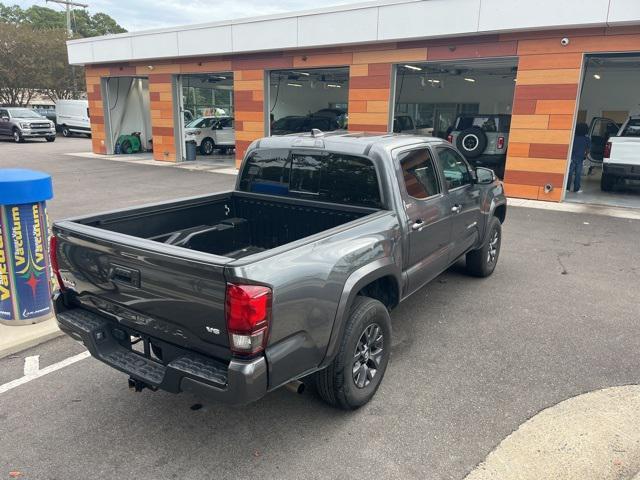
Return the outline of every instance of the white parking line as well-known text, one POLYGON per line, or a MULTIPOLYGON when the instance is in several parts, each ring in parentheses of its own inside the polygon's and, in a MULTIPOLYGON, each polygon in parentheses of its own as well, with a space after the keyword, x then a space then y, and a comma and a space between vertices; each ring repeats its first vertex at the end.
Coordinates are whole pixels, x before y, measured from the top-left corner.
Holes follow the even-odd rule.
POLYGON ((90 352, 86 351, 51 365, 42 369, 37 368, 36 361, 39 365, 39 359, 37 355, 35 362, 32 357, 28 357, 25 359, 24 376, 10 382, 0 385, 0 394, 4 393, 15 388, 31 381, 75 363, 90 356, 90 352), (36 369, 33 368, 35 365, 36 369))

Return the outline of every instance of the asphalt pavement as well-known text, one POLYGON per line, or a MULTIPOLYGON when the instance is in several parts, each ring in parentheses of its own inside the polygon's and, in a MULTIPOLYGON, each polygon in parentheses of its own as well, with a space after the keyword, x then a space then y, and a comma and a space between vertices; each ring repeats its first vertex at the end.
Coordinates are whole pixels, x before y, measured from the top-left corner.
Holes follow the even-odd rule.
MULTIPOLYGON (((465 275, 461 265, 455 266, 392 311, 393 331, 392 359, 374 401, 356 412, 345 413, 324 405, 311 391, 299 396, 282 389, 247 407, 227 407, 191 395, 128 391, 126 375, 88 358, 0 394, 0 479, 18 471, 24 479, 148 478, 169 479, 233 478, 298 479, 393 478, 462 479, 502 441, 535 413, 574 396, 601 388, 640 383, 640 332, 637 325, 640 266, 637 243, 640 233, 640 221, 627 219, 511 207, 506 217, 500 262, 492 278, 479 280, 465 275)), ((57 193, 49 208, 52 219, 230 188, 232 176, 65 156, 71 148, 89 149, 86 139, 66 139, 55 143, 29 146, 0 143, 0 167, 23 166, 52 172, 57 193)), ((0 386, 23 375, 25 357, 39 355, 41 368, 82 352, 82 346, 63 337, 0 361, 0 386)))

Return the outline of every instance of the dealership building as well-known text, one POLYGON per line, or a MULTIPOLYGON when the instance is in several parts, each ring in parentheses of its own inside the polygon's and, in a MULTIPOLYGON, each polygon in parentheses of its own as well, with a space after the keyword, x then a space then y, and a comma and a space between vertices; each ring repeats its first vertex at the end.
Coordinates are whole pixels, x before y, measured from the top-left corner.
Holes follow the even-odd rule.
MULTIPOLYGON (((590 201, 640 207, 640 193, 631 186, 604 196, 597 188, 583 197, 565 191, 570 152, 576 123, 591 125, 592 150, 588 161, 597 177, 605 141, 629 115, 640 112, 640 0, 385 0, 315 10, 74 40, 67 42, 70 64, 85 66, 94 153, 114 154, 119 135, 139 131, 142 143, 158 162, 181 162, 186 158, 185 125, 202 117, 229 115, 234 121, 225 126, 234 130, 236 164, 254 139, 288 130, 311 118, 311 127, 333 129, 336 121, 351 131, 416 131, 448 139, 457 118, 466 117, 482 122, 469 124, 484 128, 483 123, 497 119, 491 129, 506 154, 504 180, 508 196, 549 201, 590 201)), ((585 179, 585 189, 596 182, 585 179)))

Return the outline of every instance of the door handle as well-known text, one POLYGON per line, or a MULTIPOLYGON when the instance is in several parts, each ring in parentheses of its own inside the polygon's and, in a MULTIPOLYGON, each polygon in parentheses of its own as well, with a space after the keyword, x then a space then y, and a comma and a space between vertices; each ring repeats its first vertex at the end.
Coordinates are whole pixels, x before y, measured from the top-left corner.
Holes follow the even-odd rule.
POLYGON ((416 231, 420 231, 425 225, 424 221, 420 219, 418 219, 411 225, 412 230, 416 231))
POLYGON ((451 210, 452 212, 457 214, 461 212, 462 210, 462 205, 457 204, 453 206, 452 206, 451 210))

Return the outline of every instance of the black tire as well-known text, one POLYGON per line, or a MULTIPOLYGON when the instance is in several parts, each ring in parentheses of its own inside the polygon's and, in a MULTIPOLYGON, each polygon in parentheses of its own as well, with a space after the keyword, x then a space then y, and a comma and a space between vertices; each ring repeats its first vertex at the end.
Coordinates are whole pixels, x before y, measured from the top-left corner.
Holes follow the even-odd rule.
POLYGON ((64 137, 69 137, 73 134, 72 133, 66 125, 63 125, 62 128, 61 132, 64 137))
POLYGON ((481 155, 485 150, 487 146, 487 139, 486 135, 482 129, 478 127, 470 127, 460 132, 456 139, 456 148, 467 158, 475 158, 481 155))
POLYGON ((358 296, 353 303, 338 353, 333 362, 324 369, 315 374, 315 386, 320 397, 329 404, 345 410, 354 410, 366 404, 375 394, 382 380, 390 357, 391 341, 391 321, 386 307, 379 301, 368 297, 358 296), (366 347, 362 339, 372 339, 371 347, 366 347), (353 371, 358 363, 357 371, 353 371), (373 355, 374 347, 377 353, 373 355))
POLYGON ((603 171, 601 178, 601 190, 607 192, 608 192, 612 191, 616 182, 616 177, 612 176, 613 175, 605 174, 603 171))
POLYGON ((56 138, 55 136, 49 136, 51 137, 46 137, 46 141, 49 142, 53 142, 57 139, 56 138))
POLYGON ((494 216, 489 222, 488 231, 485 241, 479 249, 468 252, 466 256, 466 268, 468 273, 477 277, 487 277, 491 275, 495 269, 499 258, 502 235, 501 232, 501 224, 498 218, 494 216))
POLYGON ((203 139, 199 148, 202 155, 210 155, 214 152, 215 145, 212 139, 207 137, 208 138, 203 139))
POLYGON ((13 139, 15 143, 22 143, 24 142, 24 138, 22 136, 20 132, 17 128, 14 128, 13 131, 13 139))

